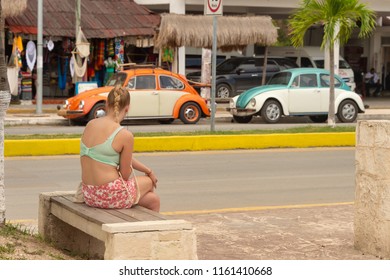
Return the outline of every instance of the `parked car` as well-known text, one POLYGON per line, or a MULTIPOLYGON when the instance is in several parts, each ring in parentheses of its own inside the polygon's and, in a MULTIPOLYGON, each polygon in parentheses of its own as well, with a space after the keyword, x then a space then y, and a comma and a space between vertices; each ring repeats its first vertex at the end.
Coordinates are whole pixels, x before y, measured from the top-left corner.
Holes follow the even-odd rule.
MULTIPOLYGON (((260 116, 268 123, 277 123, 282 116, 309 116, 313 122, 326 122, 329 108, 329 92, 330 74, 327 70, 315 68, 297 68, 282 71, 274 75, 265 86, 255 87, 231 99, 228 110, 233 116, 234 120, 240 123, 246 123, 250 122, 253 116, 260 116)), ((344 82, 342 78, 336 75, 335 78, 335 112, 338 118, 342 122, 352 122, 356 120, 358 113, 363 113, 365 109, 363 102, 360 96, 351 90, 349 86, 344 82)))
POLYGON ((58 115, 62 116, 71 120, 76 123, 84 123, 98 116, 99 111, 105 110, 105 105, 108 94, 113 87, 118 84, 127 87, 131 96, 131 105, 125 120, 148 119, 154 119, 158 120, 162 123, 170 123, 175 119, 179 119, 186 124, 196 124, 200 118, 209 116, 210 112, 206 102, 188 82, 184 76, 177 74, 158 68, 149 67, 147 68, 136 68, 123 71, 114 74, 108 82, 106 86, 86 91, 66 100, 63 106, 58 111, 58 115))
MULTIPOLYGON (((216 66, 216 98, 227 98, 235 96, 245 91, 246 90, 262 84, 262 80, 264 61, 264 57, 236 57, 227 59, 216 66)), ((294 62, 286 58, 278 57, 269 57, 267 60, 266 77, 266 81, 275 73, 285 69, 295 68, 299 66, 294 62)), ((187 74, 187 79, 196 82, 201 82, 201 72, 198 71, 187 74)))

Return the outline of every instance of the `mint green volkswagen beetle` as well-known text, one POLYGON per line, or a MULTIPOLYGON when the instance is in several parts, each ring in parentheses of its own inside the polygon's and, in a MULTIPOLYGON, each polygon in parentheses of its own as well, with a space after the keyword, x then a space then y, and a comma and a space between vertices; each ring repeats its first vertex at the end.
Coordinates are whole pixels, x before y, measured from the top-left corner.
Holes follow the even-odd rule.
MULTIPOLYGON (((253 116, 260 116, 268 123, 275 123, 279 122, 282 116, 309 116, 313 122, 326 122, 329 108, 330 74, 328 70, 313 68, 295 68, 281 71, 275 74, 266 85, 252 88, 231 99, 227 110, 232 114, 235 121, 241 123, 247 123, 251 121, 253 116)), ((341 78, 335 75, 335 112, 340 122, 353 122, 356 120, 358 113, 364 113, 365 109, 363 102, 360 96, 351 90, 341 78)))

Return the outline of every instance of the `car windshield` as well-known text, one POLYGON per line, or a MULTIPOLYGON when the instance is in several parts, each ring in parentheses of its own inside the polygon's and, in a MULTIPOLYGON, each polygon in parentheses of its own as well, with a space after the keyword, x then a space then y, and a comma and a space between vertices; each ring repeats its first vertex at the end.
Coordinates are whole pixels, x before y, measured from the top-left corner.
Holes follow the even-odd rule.
MULTIPOLYGON (((344 60, 339 60, 339 68, 342 69, 351 69, 350 65, 344 60)), ((318 69, 319 68, 324 68, 324 60, 316 60, 314 61, 318 69)))
POLYGON ((106 86, 114 86, 119 85, 123 86, 124 82, 125 81, 127 76, 126 73, 120 72, 118 73, 116 73, 107 81, 106 86))
POLYGON ((272 77, 267 84, 268 85, 288 85, 289 82, 291 78, 291 73, 289 72, 281 72, 272 76, 272 77))
POLYGON ((232 72, 239 66, 243 63, 243 60, 239 59, 228 59, 224 61, 217 65, 216 70, 217 72, 222 74, 225 73, 230 73, 232 72))

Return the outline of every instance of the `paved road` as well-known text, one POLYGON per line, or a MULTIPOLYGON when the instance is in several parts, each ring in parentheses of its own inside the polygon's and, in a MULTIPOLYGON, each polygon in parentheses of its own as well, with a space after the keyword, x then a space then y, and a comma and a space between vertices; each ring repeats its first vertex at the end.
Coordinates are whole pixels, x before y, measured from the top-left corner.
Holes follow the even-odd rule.
MULTIPOLYGON (((270 205, 287 205, 352 201, 354 194, 354 148, 333 148, 331 149, 288 149, 245 151, 199 152, 163 153, 137 154, 138 158, 154 168, 159 178, 158 192, 162 199, 162 212, 181 211, 194 211, 229 208, 240 208, 270 205)), ((77 156, 63 156, 59 157, 43 157, 5 158, 7 219, 36 219, 38 208, 38 194, 43 192, 75 189, 80 177, 79 160, 77 156)))

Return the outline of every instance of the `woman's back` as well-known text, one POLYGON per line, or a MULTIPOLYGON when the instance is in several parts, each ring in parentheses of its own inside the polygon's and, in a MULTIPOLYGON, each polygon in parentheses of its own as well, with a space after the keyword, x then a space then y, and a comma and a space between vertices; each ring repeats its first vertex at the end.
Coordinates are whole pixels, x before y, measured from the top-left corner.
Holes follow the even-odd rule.
POLYGON ((123 141, 126 131, 122 129, 119 124, 108 120, 105 118, 91 120, 85 128, 84 133, 81 139, 81 164, 83 172, 82 175, 82 181, 86 184, 97 185, 101 185, 116 179, 118 176, 117 166, 119 165, 120 155, 123 145, 123 141))

